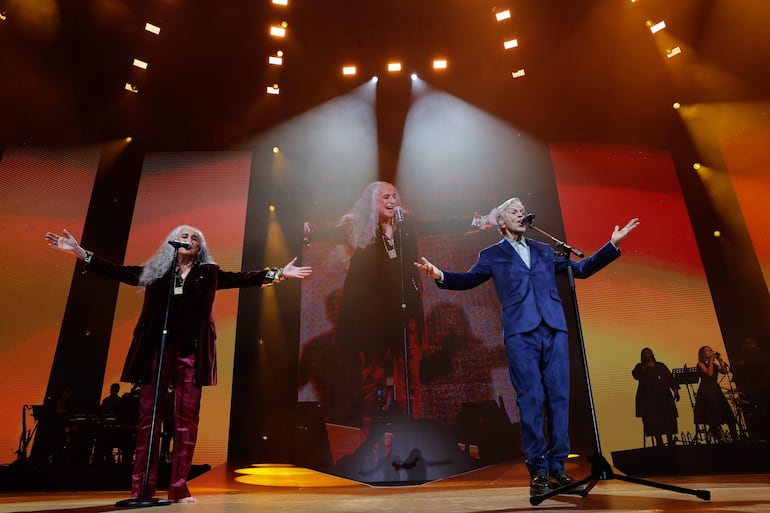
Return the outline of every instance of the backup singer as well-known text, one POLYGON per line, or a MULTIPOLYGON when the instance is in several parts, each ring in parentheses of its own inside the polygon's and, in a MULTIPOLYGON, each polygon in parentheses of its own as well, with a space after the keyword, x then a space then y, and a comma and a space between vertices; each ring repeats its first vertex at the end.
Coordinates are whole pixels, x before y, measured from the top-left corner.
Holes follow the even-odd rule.
MULTIPOLYGON (((194 227, 183 225, 173 229, 166 240, 186 243, 187 247, 179 247, 176 263, 172 262, 175 249, 164 241, 156 253, 140 266, 126 266, 114 264, 82 248, 73 236, 64 229, 64 236, 49 232, 44 236, 49 246, 73 254, 86 262, 88 270, 111 277, 129 285, 144 287, 144 301, 120 380, 140 384, 140 399, 136 454, 131 490, 132 498, 151 498, 157 489, 158 467, 158 449, 160 422, 155 425, 155 433, 150 434, 158 356, 170 286, 174 279, 174 290, 169 310, 167 340, 158 388, 164 390, 173 385, 175 392, 174 412, 175 434, 168 498, 176 502, 195 502, 186 484, 196 443, 202 387, 217 384, 216 354, 216 333, 213 315, 213 308, 216 291, 222 289, 269 285, 291 278, 303 279, 311 274, 311 268, 295 266, 296 257, 281 269, 237 272, 223 271, 212 259, 203 234, 194 227), (149 476, 144 479, 148 456, 151 463, 149 476)), ((165 393, 160 393, 156 411, 165 412, 165 393)))

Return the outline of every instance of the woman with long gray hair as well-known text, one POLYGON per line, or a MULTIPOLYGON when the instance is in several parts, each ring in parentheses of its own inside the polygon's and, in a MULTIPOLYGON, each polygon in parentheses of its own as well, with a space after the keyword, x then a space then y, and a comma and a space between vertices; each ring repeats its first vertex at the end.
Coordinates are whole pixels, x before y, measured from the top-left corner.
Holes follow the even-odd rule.
POLYGON ((114 264, 82 248, 71 234, 65 230, 63 235, 48 232, 45 236, 49 246, 74 255, 85 262, 89 271, 108 276, 127 284, 144 287, 144 301, 120 380, 137 384, 141 387, 135 464, 132 476, 131 498, 150 499, 157 490, 160 422, 155 424, 155 433, 150 434, 153 411, 164 412, 166 394, 162 393, 155 404, 155 385, 161 340, 166 326, 166 342, 158 390, 174 386, 174 448, 168 494, 169 499, 176 502, 195 502, 188 488, 187 483, 197 436, 202 386, 216 385, 216 332, 213 315, 216 290, 254 286, 268 286, 290 278, 303 279, 311 274, 311 268, 295 266, 296 257, 282 268, 235 272, 224 271, 212 260, 203 233, 193 226, 184 225, 174 228, 153 256, 140 266, 127 266, 114 264), (150 460, 149 473, 145 476, 148 456, 150 460), (165 315, 170 296, 167 326, 165 315))

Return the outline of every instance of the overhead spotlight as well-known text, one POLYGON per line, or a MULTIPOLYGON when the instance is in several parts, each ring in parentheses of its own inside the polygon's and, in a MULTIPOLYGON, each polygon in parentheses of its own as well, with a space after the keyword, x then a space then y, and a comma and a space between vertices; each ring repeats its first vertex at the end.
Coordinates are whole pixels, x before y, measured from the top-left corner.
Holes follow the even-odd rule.
POLYGON ((133 93, 138 93, 138 88, 134 85, 130 83, 125 83, 124 88, 126 90, 133 93))
POLYGON ((357 74, 357 67, 353 65, 342 66, 342 74, 345 76, 353 76, 357 74))
POLYGON ((507 9, 502 11, 498 11, 495 15, 497 21, 499 22, 511 18, 511 14, 510 10, 507 9))
POLYGON ((675 47, 671 49, 666 49, 666 54, 667 58, 671 58, 681 53, 681 48, 678 46, 675 47))
POLYGON ((148 22, 145 25, 145 30, 152 33, 157 35, 159 35, 161 28, 148 22))
POLYGON ((282 64, 282 55, 278 55, 283 53, 279 52, 275 55, 269 56, 268 59, 268 63, 272 65, 281 66, 282 64))
POLYGON ((699 162, 695 162, 692 167, 693 167, 694 171, 695 169, 696 171, 701 169, 701 164, 699 162))
POLYGON ((272 0, 272 3, 276 5, 287 6, 288 4, 288 0, 272 0))
POLYGON ((713 235, 716 239, 717 238, 721 237, 721 231, 717 230, 716 229, 713 233, 713 235))
POLYGON ((275 205, 270 204, 268 208, 270 212, 275 212, 276 208, 275 205))
POLYGON ((397 72, 401 71, 401 63, 399 62, 392 62, 387 64, 387 70, 390 72, 397 72))
POLYGON ((414 81, 418 79, 418 75, 416 73, 412 73, 410 77, 412 81, 414 81))
POLYGON ((504 41, 503 45, 505 50, 513 48, 518 46, 518 42, 517 39, 512 39, 510 40, 504 41))
POLYGON ((678 102, 674 102, 672 106, 674 108, 672 109, 678 110, 681 106, 682 105, 678 102))
POLYGON ((446 59, 435 59, 433 62, 433 68, 436 69, 446 69, 448 64, 446 59))
POLYGON ((278 146, 274 146, 272 150, 274 154, 278 154, 280 151, 279 147, 278 146))
POLYGON ((281 38, 285 37, 286 33, 286 28, 281 26, 270 26, 270 35, 274 37, 281 37, 281 38))
POLYGON ((373 76, 371 79, 371 80, 373 83, 377 83, 379 79, 378 76, 373 76))
POLYGON ((132 142, 132 140, 133 140, 131 136, 129 136, 125 138, 125 141, 128 143, 132 142))
POLYGON ((134 57, 133 62, 133 66, 134 66, 141 69, 147 69, 148 65, 148 63, 134 57))
POLYGON ((654 34, 666 28, 666 24, 665 21, 661 21, 653 25, 651 21, 647 21, 646 24, 649 28, 652 34, 654 34))
POLYGON ((517 79, 515 78, 520 78, 525 76, 525 71, 522 67, 522 69, 516 70, 511 73, 512 77, 512 78, 517 79))
POLYGON ((5 21, 7 18, 7 13, 5 11, 1 11, 3 12, 0 12, 0 21, 5 21))
POLYGON ((275 95, 279 95, 280 94, 280 90, 278 84, 274 84, 271 86, 267 86, 266 90, 267 94, 275 95))

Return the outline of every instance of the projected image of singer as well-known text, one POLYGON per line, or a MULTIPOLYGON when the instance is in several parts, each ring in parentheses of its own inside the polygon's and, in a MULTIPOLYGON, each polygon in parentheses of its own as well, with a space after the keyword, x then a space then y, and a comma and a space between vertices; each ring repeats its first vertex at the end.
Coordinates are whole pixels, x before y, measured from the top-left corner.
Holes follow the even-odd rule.
MULTIPOLYGON (((150 437, 150 429, 153 412, 155 383, 165 314, 173 279, 173 294, 170 301, 167 337, 159 387, 163 392, 171 385, 175 390, 174 417, 175 429, 168 499, 178 502, 195 502, 186 484, 196 443, 202 387, 217 384, 216 354, 216 332, 213 317, 214 300, 217 290, 254 286, 268 286, 290 278, 303 279, 311 274, 311 268, 296 266, 294 258, 284 268, 237 272, 228 272, 221 269, 211 256, 203 234, 194 227, 184 225, 174 228, 153 256, 140 266, 127 266, 114 264, 82 248, 74 237, 64 230, 64 236, 49 232, 44 236, 49 246, 74 255, 87 263, 87 270, 108 276, 127 284, 144 287, 144 301, 120 380, 140 384, 139 416, 136 439, 136 457, 132 477, 131 498, 151 498, 157 489, 160 421, 155 424, 156 432, 150 437), (145 476, 148 455, 150 459, 149 474, 145 476), (175 248, 179 248, 177 260, 173 261, 175 248)), ((165 411, 165 393, 161 393, 156 407, 161 417, 165 411)))
MULTIPOLYGON (((418 219, 403 208, 399 191, 392 183, 375 180, 364 189, 348 211, 332 226, 304 225, 308 241, 319 241, 343 245, 350 255, 341 295, 334 339, 335 372, 341 374, 335 379, 338 390, 333 399, 337 405, 323 404, 327 422, 360 427, 362 435, 367 435, 373 423, 394 420, 408 415, 410 409, 418 410, 418 397, 406 391, 405 381, 404 348, 409 347, 409 359, 415 366, 410 372, 410 390, 419 391, 419 356, 422 349, 423 327, 424 322, 419 273, 411 263, 417 258, 417 235, 464 232, 474 226, 479 229, 486 228, 480 216, 428 221, 418 219)), ((304 363, 312 355, 304 350, 300 358, 304 363)))
MULTIPOLYGON (((440 288, 456 290, 472 289, 492 278, 500 301, 504 341, 508 360, 510 377, 517 394, 522 443, 530 476, 530 495, 540 495, 575 482, 566 472, 564 464, 570 449, 568 433, 569 380, 569 363, 567 325, 562 303, 557 290, 556 275, 567 275, 567 263, 549 245, 529 239, 524 236, 533 217, 527 214, 523 203, 517 198, 511 198, 500 205, 495 213, 498 228, 503 236, 501 241, 482 250, 476 263, 465 273, 444 272, 425 258, 415 263, 416 267, 435 280, 440 288)), ((620 256, 619 242, 638 226, 639 220, 634 218, 621 229, 616 225, 608 243, 591 256, 572 263, 575 278, 587 278, 620 256)))

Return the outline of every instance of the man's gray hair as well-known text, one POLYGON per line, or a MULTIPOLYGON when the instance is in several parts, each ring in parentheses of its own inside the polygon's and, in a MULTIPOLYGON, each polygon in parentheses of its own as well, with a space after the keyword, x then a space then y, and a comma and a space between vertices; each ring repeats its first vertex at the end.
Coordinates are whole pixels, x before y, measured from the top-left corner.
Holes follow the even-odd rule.
POLYGON ((522 201, 517 197, 512 197, 507 200, 498 206, 495 212, 495 223, 500 233, 504 236, 504 232, 499 224, 499 220, 502 219, 503 214, 508 207, 513 203, 518 203, 524 206, 522 201))

